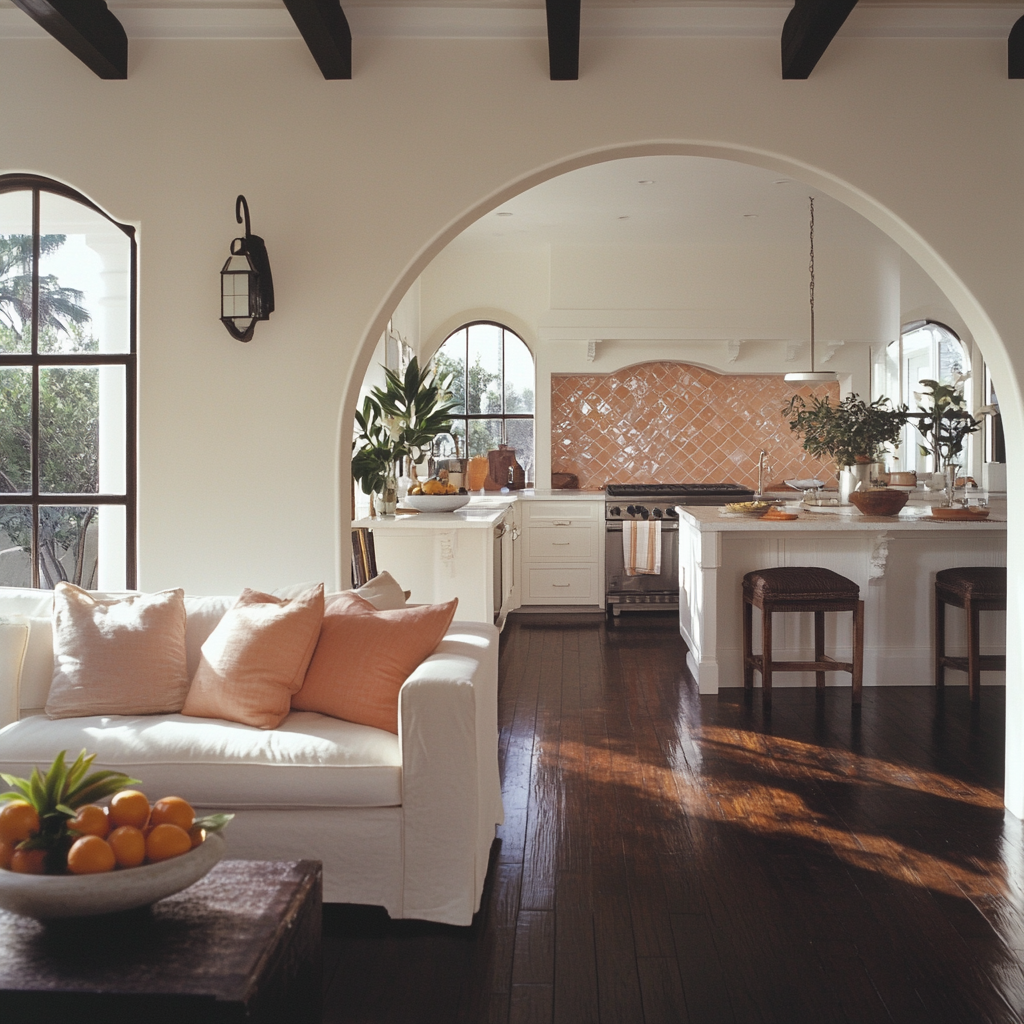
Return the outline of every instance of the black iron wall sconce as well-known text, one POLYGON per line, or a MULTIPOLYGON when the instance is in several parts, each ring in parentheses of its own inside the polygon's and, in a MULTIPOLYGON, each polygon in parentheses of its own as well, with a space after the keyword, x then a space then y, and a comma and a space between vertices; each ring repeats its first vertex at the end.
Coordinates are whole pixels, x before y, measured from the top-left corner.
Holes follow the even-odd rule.
POLYGON ((265 244, 263 238, 251 234, 248 204, 244 196, 240 194, 236 200, 236 220, 241 225, 244 213, 245 237, 232 239, 230 254, 221 271, 221 321, 233 338, 246 343, 252 339, 256 321, 268 320, 275 307, 272 274, 265 244))

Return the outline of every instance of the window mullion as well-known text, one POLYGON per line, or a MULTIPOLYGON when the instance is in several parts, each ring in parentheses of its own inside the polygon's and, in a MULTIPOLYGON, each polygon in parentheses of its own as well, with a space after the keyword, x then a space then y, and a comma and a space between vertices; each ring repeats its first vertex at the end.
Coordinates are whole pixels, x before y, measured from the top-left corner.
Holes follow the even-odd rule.
POLYGON ((33 502, 31 509, 31 580, 33 588, 39 588, 39 533, 40 507, 38 501, 40 490, 39 451, 39 422, 40 368, 36 358, 39 352, 39 266, 41 254, 40 229, 40 191, 35 187, 32 192, 32 248, 31 351, 33 359, 31 401, 31 482, 33 502))

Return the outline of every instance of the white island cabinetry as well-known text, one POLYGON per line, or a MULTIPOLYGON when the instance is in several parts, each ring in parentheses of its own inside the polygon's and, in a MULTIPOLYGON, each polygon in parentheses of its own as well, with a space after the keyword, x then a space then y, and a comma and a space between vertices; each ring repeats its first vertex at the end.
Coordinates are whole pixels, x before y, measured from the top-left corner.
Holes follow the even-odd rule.
POLYGON ((574 605, 604 607, 604 501, 602 492, 522 491, 518 503, 520 534, 517 541, 519 569, 519 602, 525 606, 565 606, 574 605))
MULTIPOLYGON (((717 508, 679 508, 680 632, 688 648, 687 663, 703 694, 717 693, 720 687, 742 687, 741 583, 746 572, 774 566, 823 566, 857 582, 865 607, 864 685, 930 685, 933 681, 933 583, 938 569, 967 566, 1006 566, 1005 502, 994 505, 989 521, 968 523, 928 521, 928 508, 909 504, 896 518, 802 512, 798 521, 777 523, 722 515, 717 508)), ((780 613, 774 619, 774 658, 787 661, 810 660, 813 647, 812 614, 780 613)), ((840 660, 848 660, 851 652, 850 616, 826 616, 827 651, 840 660)), ((1000 654, 1005 650, 1005 625, 1002 613, 983 613, 981 623, 982 654, 1000 654)), ((947 611, 948 653, 965 653, 964 611, 950 607, 947 611)), ((774 686, 815 686, 814 673, 776 673, 774 686)), ((849 685, 848 675, 828 673, 827 685, 849 685)), ((760 651, 760 614, 754 613, 754 652, 760 651)), ((1005 673, 985 672, 981 683, 1003 683, 1005 673)), ((966 681, 964 673, 947 672, 947 685, 966 681)))
POLYGON ((369 528, 373 534, 377 569, 391 573, 402 587, 411 591, 410 603, 439 603, 459 598, 456 619, 493 623, 511 610, 514 569, 512 546, 513 511, 509 501, 487 501, 480 507, 469 506, 451 513, 425 513, 361 519, 352 523, 353 528, 369 528))

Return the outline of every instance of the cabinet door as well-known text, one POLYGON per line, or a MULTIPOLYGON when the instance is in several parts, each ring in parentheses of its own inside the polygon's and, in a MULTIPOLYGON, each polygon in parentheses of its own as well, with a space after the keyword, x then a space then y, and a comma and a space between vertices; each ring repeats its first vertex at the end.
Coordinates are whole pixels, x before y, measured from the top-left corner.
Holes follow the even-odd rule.
POLYGON ((596 561, 598 555, 595 542, 597 529, 595 525, 587 524, 582 526, 547 526, 531 525, 527 532, 527 557, 532 560, 538 559, 564 561, 596 561))

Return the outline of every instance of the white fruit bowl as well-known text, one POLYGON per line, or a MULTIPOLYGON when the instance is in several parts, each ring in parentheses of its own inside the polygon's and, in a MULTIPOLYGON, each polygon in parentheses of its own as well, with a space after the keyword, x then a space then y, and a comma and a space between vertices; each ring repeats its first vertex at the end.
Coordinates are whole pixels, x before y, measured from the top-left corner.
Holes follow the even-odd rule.
POLYGON ((470 498, 468 494, 455 494, 451 495, 409 495, 404 500, 404 504, 423 512, 450 512, 463 507, 469 503, 470 498))
POLYGON ((83 875, 38 875, 22 874, 0 869, 0 908, 23 916, 44 920, 108 914, 147 906, 188 887, 201 879, 222 859, 226 851, 225 839, 217 833, 208 833, 204 842, 186 854, 157 863, 99 874, 83 875))

